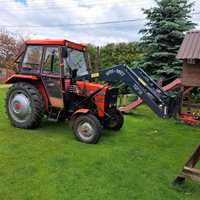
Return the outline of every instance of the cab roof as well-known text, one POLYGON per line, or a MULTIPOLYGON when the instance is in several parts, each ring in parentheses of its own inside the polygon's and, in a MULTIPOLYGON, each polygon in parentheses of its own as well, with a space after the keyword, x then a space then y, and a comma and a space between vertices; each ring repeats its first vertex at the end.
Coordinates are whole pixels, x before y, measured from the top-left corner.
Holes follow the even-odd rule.
POLYGON ((47 39, 45 40, 29 40, 25 41, 26 45, 62 45, 75 49, 84 51, 86 48, 86 46, 82 44, 77 43, 67 40, 61 39, 63 40, 53 40, 47 39))

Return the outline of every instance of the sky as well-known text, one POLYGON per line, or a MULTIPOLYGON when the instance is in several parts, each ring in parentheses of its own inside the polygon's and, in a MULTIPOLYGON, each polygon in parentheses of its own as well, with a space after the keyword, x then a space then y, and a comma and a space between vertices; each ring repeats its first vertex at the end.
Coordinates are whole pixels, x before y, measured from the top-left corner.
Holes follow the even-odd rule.
MULTIPOLYGON (((18 33, 26 37, 37 39, 66 39, 82 43, 92 43, 96 45, 104 45, 113 42, 127 42, 140 40, 141 35, 137 32, 144 27, 145 21, 145 17, 141 9, 144 8, 149 8, 155 6, 154 0, 0 0, 0 28, 4 28, 13 33, 18 33)), ((198 0, 194 0, 193 15, 193 21, 200 24, 200 1, 198 0)))

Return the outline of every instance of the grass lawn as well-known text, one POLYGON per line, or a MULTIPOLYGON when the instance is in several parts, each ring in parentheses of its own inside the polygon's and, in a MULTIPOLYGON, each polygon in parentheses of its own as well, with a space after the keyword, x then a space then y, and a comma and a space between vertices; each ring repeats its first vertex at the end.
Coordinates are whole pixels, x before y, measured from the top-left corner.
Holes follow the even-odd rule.
POLYGON ((105 131, 100 142, 96 145, 91 145, 83 144, 75 140, 71 130, 68 127, 67 123, 61 123, 57 124, 44 121, 39 129, 35 130, 24 130, 11 127, 7 118, 4 112, 4 101, 6 89, 0 89, 0 195, 0 199, 5 200, 9 199, 22 200, 36 199, 49 200, 64 200, 62 199, 77 200, 145 200, 200 200, 200 184, 193 182, 188 182, 178 191, 171 187, 171 183, 178 174, 183 165, 200 142, 200 129, 175 124, 174 120, 163 120, 156 117, 150 110, 143 106, 133 112, 132 115, 125 116, 125 124, 121 131, 117 133, 105 131))

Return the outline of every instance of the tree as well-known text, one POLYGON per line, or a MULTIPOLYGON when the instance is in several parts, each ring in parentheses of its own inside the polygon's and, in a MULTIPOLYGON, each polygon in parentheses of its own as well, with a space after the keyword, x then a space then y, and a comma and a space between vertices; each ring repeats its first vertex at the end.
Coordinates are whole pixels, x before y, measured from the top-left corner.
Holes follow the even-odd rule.
POLYGON ((88 66, 92 69, 88 69, 92 72, 94 72, 96 67, 96 57, 97 53, 96 50, 96 46, 95 46, 91 44, 87 44, 87 51, 89 55, 88 60, 89 58, 89 63, 88 64, 92 66, 88 66))
POLYGON ((181 68, 181 62, 176 59, 176 55, 184 37, 184 33, 195 27, 195 24, 191 20, 191 10, 193 4, 186 0, 155 0, 157 6, 149 9, 143 9, 144 14, 145 14, 148 21, 145 28, 140 31, 143 35, 141 39, 141 45, 145 50, 144 58, 140 64, 147 72, 158 78, 162 77, 167 78, 179 73, 181 68))
POLYGON ((0 67, 7 68, 14 68, 14 61, 16 57, 22 50, 24 46, 24 40, 21 36, 17 38, 17 36, 12 34, 6 30, 5 29, 1 29, 3 30, 0 30, 0 67))
POLYGON ((118 43, 116 44, 112 43, 105 46, 101 48, 100 55, 101 53, 101 63, 103 67, 110 67, 114 65, 123 64, 132 65, 133 62, 141 57, 142 52, 139 50, 137 42, 132 42, 130 43, 118 43))
MULTIPOLYGON (((102 65, 98 67, 110 67, 114 65, 122 64, 126 64, 130 66, 134 61, 140 59, 143 54, 140 48, 138 48, 138 43, 136 42, 132 42, 130 43, 121 43, 113 44, 115 43, 108 44, 102 47, 100 47, 99 51, 100 61, 100 65, 102 65)), ((96 61, 97 57, 97 48, 94 46, 90 44, 87 49, 90 54, 91 62, 92 67, 95 68, 97 63, 96 61)))

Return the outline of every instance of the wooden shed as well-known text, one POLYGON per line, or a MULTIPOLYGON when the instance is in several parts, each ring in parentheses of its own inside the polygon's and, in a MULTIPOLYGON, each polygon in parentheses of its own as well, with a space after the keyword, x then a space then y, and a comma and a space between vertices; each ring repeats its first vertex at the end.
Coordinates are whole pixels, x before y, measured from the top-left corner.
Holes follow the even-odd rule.
POLYGON ((200 31, 192 31, 187 33, 182 43, 177 55, 177 58, 183 61, 183 66, 180 78, 181 78, 182 88, 181 87, 182 99, 182 106, 186 106, 190 112, 192 108, 200 108, 200 104, 196 102, 194 102, 191 96, 191 91, 195 88, 200 88, 200 31))
POLYGON ((183 86, 200 87, 200 31, 192 31, 187 33, 184 39, 177 55, 177 58, 181 60, 183 60, 183 69, 181 75, 181 79, 183 86))

